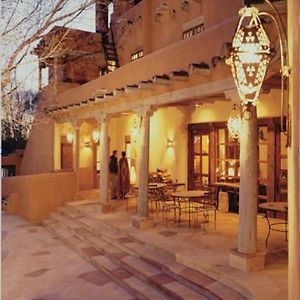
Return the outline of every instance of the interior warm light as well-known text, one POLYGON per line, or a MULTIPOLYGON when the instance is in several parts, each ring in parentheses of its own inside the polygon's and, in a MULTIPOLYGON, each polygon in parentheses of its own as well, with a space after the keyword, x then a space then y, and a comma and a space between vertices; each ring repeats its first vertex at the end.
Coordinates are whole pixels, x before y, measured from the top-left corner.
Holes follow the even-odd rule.
POLYGON ((233 139, 237 139, 239 137, 241 130, 242 126, 242 122, 240 110, 239 106, 236 104, 234 104, 230 115, 227 124, 228 130, 233 139))
POLYGON ((239 11, 240 17, 239 23, 232 42, 232 51, 229 59, 225 62, 230 65, 231 69, 238 92, 243 104, 251 103, 255 106, 257 103, 261 87, 271 58, 270 51, 270 41, 265 30, 264 29, 259 18, 259 11, 254 7, 244 7, 239 11))
POLYGON ((136 182, 136 171, 134 166, 131 166, 130 169, 130 182, 131 184, 135 184, 136 182))
POLYGON ((92 134, 92 138, 94 142, 94 143, 98 143, 100 136, 100 134, 98 130, 93 130, 92 134))
POLYGON ((66 136, 67 141, 70 145, 73 141, 74 136, 73 133, 68 133, 66 136))

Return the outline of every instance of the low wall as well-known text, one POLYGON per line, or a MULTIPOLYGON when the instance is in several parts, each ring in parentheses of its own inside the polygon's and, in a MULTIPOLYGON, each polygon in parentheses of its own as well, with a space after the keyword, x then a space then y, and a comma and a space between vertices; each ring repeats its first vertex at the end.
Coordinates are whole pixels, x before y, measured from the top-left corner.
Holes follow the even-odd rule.
POLYGON ((26 218, 30 223, 38 223, 52 211, 57 207, 64 205, 65 202, 73 201, 76 190, 76 184, 75 173, 71 172, 61 172, 57 173, 51 173, 31 175, 2 178, 2 196, 8 196, 8 212, 20 215, 26 218))

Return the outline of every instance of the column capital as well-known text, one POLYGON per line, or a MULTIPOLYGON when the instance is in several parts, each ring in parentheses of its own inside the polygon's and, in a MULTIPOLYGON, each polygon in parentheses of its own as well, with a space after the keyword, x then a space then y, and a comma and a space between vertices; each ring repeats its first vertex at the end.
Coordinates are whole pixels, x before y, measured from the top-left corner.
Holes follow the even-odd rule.
POLYGON ((69 121, 75 130, 79 129, 81 125, 83 122, 82 120, 75 118, 70 119, 69 121))
POLYGON ((227 99, 229 99, 240 102, 241 101, 240 98, 239 93, 238 95, 237 89, 232 89, 228 90, 225 90, 224 92, 226 100, 227 99))
POLYGON ((137 107, 134 111, 137 115, 139 117, 151 117, 155 111, 155 110, 152 106, 148 105, 149 106, 143 106, 137 107))
POLYGON ((110 117, 110 115, 108 114, 99 113, 95 113, 94 116, 95 120, 99 123, 101 124, 102 123, 109 121, 110 117))

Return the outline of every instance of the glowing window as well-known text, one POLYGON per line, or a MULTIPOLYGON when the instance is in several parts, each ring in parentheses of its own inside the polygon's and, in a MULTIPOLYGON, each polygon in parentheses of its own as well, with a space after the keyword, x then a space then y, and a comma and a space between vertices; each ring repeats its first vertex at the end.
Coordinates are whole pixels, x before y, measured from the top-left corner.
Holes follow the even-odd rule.
POLYGON ((131 55, 131 61, 137 60, 138 59, 142 57, 143 57, 143 50, 140 50, 136 52, 131 55))
POLYGON ((204 31, 204 24, 202 23, 198 25, 183 32, 183 39, 186 39, 192 36, 204 31))

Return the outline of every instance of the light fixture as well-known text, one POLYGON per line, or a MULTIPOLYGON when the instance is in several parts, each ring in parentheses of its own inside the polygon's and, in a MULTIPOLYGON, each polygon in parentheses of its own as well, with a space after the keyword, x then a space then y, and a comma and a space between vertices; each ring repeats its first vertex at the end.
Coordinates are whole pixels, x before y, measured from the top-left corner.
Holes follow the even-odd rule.
POLYGON ((187 0, 182 0, 181 3, 181 9, 185 11, 188 11, 189 9, 189 1, 187 0))
POLYGON ((99 142, 100 134, 98 130, 94 129, 92 133, 92 138, 94 143, 98 143, 99 142))
POLYGON ((70 145, 73 141, 74 137, 73 133, 68 133, 66 136, 67 141, 70 145))
POLYGON ((271 58, 270 41, 262 25, 257 8, 251 6, 242 8, 239 12, 240 18, 232 43, 232 49, 229 60, 227 58, 226 63, 230 65, 231 69, 242 103, 246 105, 250 103, 256 106, 263 81, 271 58))
POLYGON ((241 112, 240 107, 236 104, 234 104, 230 115, 227 124, 228 130, 230 134, 233 139, 238 139, 239 136, 241 131, 242 125, 241 112))
POLYGON ((84 147, 87 148, 91 147, 90 146, 90 142, 89 141, 85 141, 84 143, 84 147))
POLYGON ((281 75, 281 131, 287 135, 287 146, 290 145, 290 137, 289 126, 286 126, 287 130, 285 130, 284 121, 284 115, 286 115, 286 121, 289 125, 289 106, 285 104, 285 97, 284 93, 285 81, 291 73, 291 69, 288 62, 287 43, 285 28, 278 12, 272 3, 268 0, 263 0, 270 6, 273 11, 275 16, 267 12, 259 12, 257 8, 250 6, 246 6, 239 11, 240 17, 239 23, 232 42, 232 50, 229 57, 225 62, 231 66, 231 69, 237 89, 243 105, 251 104, 255 106, 257 103, 262 84, 271 58, 271 46, 270 41, 260 19, 267 17, 273 20, 276 26, 278 36, 280 55, 281 67, 280 71, 281 75), (285 51, 282 49, 285 45, 285 51))
POLYGON ((175 147, 174 146, 174 141, 170 139, 167 139, 167 148, 175 147))

